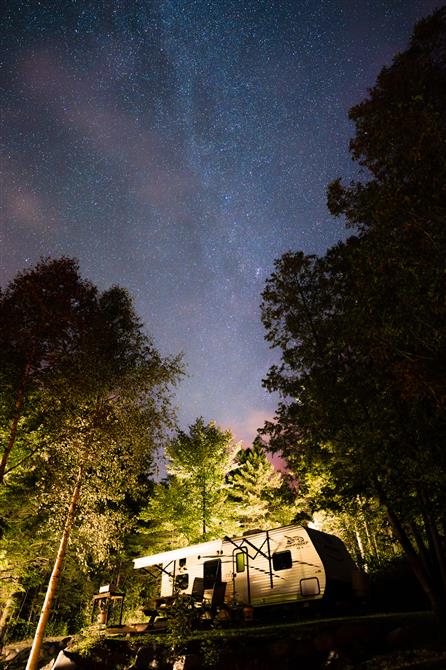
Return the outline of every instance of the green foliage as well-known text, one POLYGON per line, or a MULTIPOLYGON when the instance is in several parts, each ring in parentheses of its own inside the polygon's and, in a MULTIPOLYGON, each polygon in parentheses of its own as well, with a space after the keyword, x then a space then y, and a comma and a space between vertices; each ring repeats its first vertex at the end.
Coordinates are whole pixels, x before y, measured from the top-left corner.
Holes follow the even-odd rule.
POLYGON ((178 593, 168 611, 167 617, 166 646, 170 652, 171 659, 174 660, 187 651, 187 644, 190 640, 192 633, 197 627, 200 615, 198 610, 195 608, 193 600, 187 595, 178 593))
POLYGON ((155 487, 154 494, 141 518, 150 524, 147 531, 157 538, 158 547, 165 549, 221 537, 232 532, 235 527, 234 510, 227 498, 228 490, 226 475, 231 468, 238 448, 234 443, 230 431, 223 431, 213 423, 206 424, 200 417, 189 429, 189 434, 181 431, 166 449, 168 479, 155 487))
POLYGON ((251 529, 266 529, 290 523, 297 511, 293 494, 284 476, 276 470, 258 440, 252 448, 240 450, 237 455, 237 465, 229 474, 227 479, 229 487, 229 499, 234 505, 240 532, 251 529))
POLYGON ((256 528, 269 528, 290 523, 300 509, 290 477, 276 471, 259 441, 250 449, 245 450, 234 444, 229 431, 222 431, 212 423, 205 425, 202 419, 198 419, 189 430, 189 435, 181 431, 165 452, 169 459, 167 465, 168 478, 155 485, 153 494, 140 517, 143 527, 139 536, 140 553, 154 553, 228 535, 238 535, 246 530, 256 528))
MULTIPOLYGON (((165 443, 167 431, 174 426, 170 400, 170 387, 182 372, 179 358, 162 358, 142 328, 128 292, 116 286, 100 295, 91 285, 80 280, 75 261, 63 260, 44 262, 16 279, 3 295, 1 307, 9 320, 1 336, 8 351, 17 351, 18 365, 14 368, 1 359, 1 375, 17 382, 6 386, 2 395, 2 433, 7 441, 3 464, 9 463, 1 495, 3 532, 0 541, 2 568, 7 571, 7 586, 2 595, 4 603, 16 591, 29 590, 35 571, 42 579, 52 562, 76 482, 80 482, 81 490, 64 570, 74 591, 66 596, 72 611, 82 609, 92 592, 90 585, 102 569, 111 573, 119 567, 126 536, 135 530, 135 517, 149 488, 152 454, 165 443), (16 337, 21 325, 13 319, 28 319, 35 331, 16 337), (53 308, 61 323, 58 331, 56 323, 44 321, 53 308), (45 297, 48 301, 40 311, 34 308, 34 299, 39 304, 45 297), (64 276, 68 273, 75 288, 80 287, 78 296, 64 276), (12 307, 15 299, 21 301, 18 316, 12 307), (15 414, 8 413, 8 406, 18 408, 15 414), (30 346, 34 357, 25 357, 30 346), (76 591, 85 597, 72 598, 76 591), (26 367, 25 383, 21 370, 26 367)), ((59 607, 62 616, 70 618, 71 614, 59 607)))
POLYGON ((74 652, 82 658, 91 659, 97 647, 101 645, 101 638, 97 630, 86 628, 81 630, 79 635, 78 635, 72 648, 74 652))
POLYGON ((193 487, 187 482, 169 476, 165 481, 161 482, 156 485, 152 496, 141 514, 141 519, 146 523, 141 532, 141 539, 146 538, 153 551, 185 546, 198 540, 202 535, 202 526, 200 522, 200 517, 196 513, 196 500, 193 487))
POLYGON ((364 169, 364 180, 344 187, 339 179, 329 186, 328 201, 332 214, 343 215, 355 235, 328 250, 323 257, 306 256, 301 252, 289 252, 279 259, 263 293, 262 317, 270 344, 282 350, 282 363, 271 368, 264 385, 282 396, 275 421, 265 425, 271 448, 281 450, 305 487, 314 476, 322 485, 313 487, 313 507, 343 510, 359 496, 368 504, 377 499, 386 510, 393 529, 438 614, 444 608, 446 585, 443 521, 446 504, 445 408, 445 313, 444 290, 446 162, 444 158, 446 142, 446 9, 442 9, 416 27, 409 49, 395 58, 391 67, 383 70, 366 100, 350 111, 357 128, 351 144, 352 155, 364 169))
POLYGON ((204 619, 202 610, 196 608, 193 599, 184 594, 178 593, 175 598, 172 605, 167 614, 167 625, 166 634, 163 642, 168 651, 167 656, 170 661, 174 661, 189 651, 192 639, 200 639, 199 648, 204 667, 212 668, 216 666, 221 656, 221 638, 207 634, 198 635, 196 631, 204 626, 206 630, 213 629, 213 633, 218 632, 218 620, 204 619))
POLYGON ((119 590, 125 593, 123 609, 123 623, 126 624, 148 622, 150 617, 146 609, 153 609, 155 598, 159 596, 160 579, 148 579, 147 574, 142 571, 135 571, 133 567, 133 563, 127 560, 123 569, 121 568, 120 575, 119 590))
POLYGON ((45 406, 46 390, 51 386, 54 374, 60 369, 63 360, 72 355, 79 337, 88 326, 90 308, 96 297, 96 289, 88 282, 83 281, 80 276, 77 262, 67 258, 56 260, 43 260, 34 268, 19 274, 0 295, 0 406, 3 441, 0 465, 0 485, 3 481, 9 460, 14 459, 9 468, 20 462, 36 448, 36 440, 28 441, 26 428, 31 429, 32 436, 45 418, 45 406), (18 439, 18 454, 15 446, 18 439))
POLYGON ((203 662, 204 667, 213 668, 218 665, 222 654, 222 640, 214 637, 209 637, 204 639, 203 639, 200 645, 200 651, 203 662))

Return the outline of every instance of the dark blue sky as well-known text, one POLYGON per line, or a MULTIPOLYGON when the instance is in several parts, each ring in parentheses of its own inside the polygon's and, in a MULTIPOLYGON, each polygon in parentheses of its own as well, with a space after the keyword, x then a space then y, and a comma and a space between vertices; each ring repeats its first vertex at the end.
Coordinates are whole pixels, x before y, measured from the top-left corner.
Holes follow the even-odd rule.
POLYGON ((382 67, 407 46, 414 23, 443 3, 427 0, 142 0, 39 2, 8 2, 2 16, 1 174, 0 285, 4 285, 20 270, 35 263, 42 256, 70 255, 80 260, 82 274, 103 289, 115 283, 131 290, 138 311, 163 354, 184 352, 189 374, 176 395, 182 428, 200 416, 232 429, 236 437, 250 443, 263 420, 272 416, 277 399, 263 391, 261 381, 274 357, 265 344, 258 312, 263 286, 276 258, 290 248, 319 254, 343 235, 342 222, 329 219, 324 192, 331 179, 355 175, 347 144, 353 131, 347 117, 348 109, 363 98, 382 67))

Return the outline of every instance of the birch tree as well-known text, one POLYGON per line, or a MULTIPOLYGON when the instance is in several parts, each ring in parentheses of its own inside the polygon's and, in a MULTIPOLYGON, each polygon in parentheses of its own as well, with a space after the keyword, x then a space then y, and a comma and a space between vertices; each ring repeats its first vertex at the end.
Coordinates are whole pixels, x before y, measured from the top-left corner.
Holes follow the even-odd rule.
POLYGON ((90 283, 81 279, 77 261, 64 257, 56 260, 44 259, 32 269, 19 273, 0 295, 0 396, 1 430, 0 484, 2 484, 15 449, 19 452, 12 465, 29 456, 38 445, 30 437, 38 427, 42 419, 40 400, 52 374, 64 356, 70 353, 75 341, 85 326, 89 307, 94 301, 96 290, 90 283))
POLYGON ((82 519, 89 522, 90 552, 110 551, 111 539, 120 535, 114 531, 125 521, 119 514, 120 504, 126 496, 136 491, 141 477, 150 473, 152 452, 164 443, 167 429, 173 426, 169 389, 182 370, 179 358, 162 358, 147 335, 134 311, 131 299, 125 290, 115 287, 102 294, 91 290, 82 328, 70 342, 70 346, 61 349, 57 362, 42 382, 46 432, 51 436, 33 456, 45 464, 46 477, 40 479, 40 488, 44 488, 44 481, 51 484, 46 493, 47 503, 52 510, 52 522, 61 528, 60 542, 27 666, 29 670, 36 668, 43 636, 54 599, 67 547, 77 523, 78 532, 86 532, 89 523, 79 524, 82 519), (110 525, 114 532, 107 532, 110 525))

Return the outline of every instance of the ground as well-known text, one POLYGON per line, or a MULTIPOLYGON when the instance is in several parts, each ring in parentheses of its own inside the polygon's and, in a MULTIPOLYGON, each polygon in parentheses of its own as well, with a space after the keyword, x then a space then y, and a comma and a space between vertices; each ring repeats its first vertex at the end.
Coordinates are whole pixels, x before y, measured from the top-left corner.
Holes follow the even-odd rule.
MULTIPOLYGON (((307 670, 317 670, 325 668, 332 670, 381 670, 411 668, 415 670, 446 669, 446 633, 427 612, 397 614, 381 614, 306 621, 286 621, 248 626, 231 629, 217 628, 195 632, 186 637, 173 633, 134 635, 121 631, 75 636, 67 646, 73 667, 82 670, 145 670, 157 663, 160 670, 172 669, 174 657, 178 659, 175 668, 187 670, 210 667, 219 670, 293 670, 297 667, 307 670)), ((22 670, 26 663, 25 642, 16 657, 4 658, 0 665, 1 670, 22 670)))

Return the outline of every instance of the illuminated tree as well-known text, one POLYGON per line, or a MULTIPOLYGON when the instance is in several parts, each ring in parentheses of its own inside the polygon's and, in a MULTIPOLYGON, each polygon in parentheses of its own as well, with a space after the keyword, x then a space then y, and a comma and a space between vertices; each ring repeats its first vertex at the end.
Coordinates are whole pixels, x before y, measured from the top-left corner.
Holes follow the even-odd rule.
POLYGON ((96 289, 89 283, 81 279, 77 262, 72 259, 63 258, 56 260, 43 260, 34 268, 18 274, 0 296, 0 397, 2 453, 0 464, 0 485, 3 481, 10 458, 15 447, 18 453, 11 467, 31 454, 38 446, 33 437, 42 420, 41 399, 62 359, 71 353, 78 337, 87 324, 86 318, 90 305, 94 302, 96 289))
MULTIPOLYGON (((20 436, 26 398, 36 400, 44 420, 42 433, 34 436, 36 447, 14 464, 6 480, 7 494, 26 470, 37 475, 35 497, 43 511, 40 516, 48 528, 59 529, 59 546, 27 668, 35 668, 43 635, 55 595, 62 566, 70 537, 77 535, 77 557, 80 562, 92 556, 97 563, 110 551, 119 547, 123 533, 129 526, 126 503, 129 496, 137 495, 142 476, 150 475, 152 452, 165 443, 166 429, 173 426, 169 398, 169 385, 175 382, 181 370, 179 359, 161 357, 144 331, 126 291, 116 287, 100 295, 91 285, 80 282, 74 262, 63 260, 62 269, 67 271, 75 287, 81 286, 80 297, 66 299, 67 286, 61 281, 61 269, 57 262, 41 263, 35 270, 20 276, 2 303, 3 314, 8 316, 8 327, 1 334, 16 365, 8 367, 5 356, 2 368, 3 379, 14 380, 14 370, 25 369, 25 383, 22 376, 18 386, 11 383, 10 393, 16 397, 10 434, 13 444, 20 436), (60 304, 60 319, 68 312, 62 328, 50 320, 51 306, 60 304), (14 311, 14 299, 22 296, 16 285, 23 287, 23 299, 18 312, 14 311), (34 300, 41 306, 33 311, 34 300), (22 326, 25 332, 16 336, 22 326)), ((14 519, 7 519, 13 533, 14 519)), ((5 454, 11 453, 9 440, 5 454)))
POLYGON ((296 513, 293 497, 287 481, 268 459, 265 451, 257 440, 251 448, 240 450, 237 455, 237 467, 230 472, 228 477, 229 491, 229 498, 235 507, 235 513, 240 530, 259 529, 266 529, 285 524, 290 522, 296 513))
POLYGON ((228 486, 226 476, 234 464, 234 456, 239 447, 234 442, 230 431, 223 431, 213 422, 207 424, 200 418, 189 428, 189 432, 179 431, 176 438, 171 442, 166 450, 168 479, 156 486, 154 495, 142 517, 145 521, 152 521, 152 531, 165 548, 172 545, 188 544, 231 534, 235 528, 233 505, 228 499, 228 486))
POLYGON ((139 485, 141 473, 149 474, 152 452, 164 442, 166 428, 172 425, 167 387, 174 382, 180 371, 178 359, 162 359, 143 330, 127 292, 115 287, 98 297, 96 308, 91 315, 90 327, 81 340, 74 356, 67 361, 57 389, 59 402, 54 404, 54 414, 62 414, 56 422, 58 439, 50 448, 48 463, 55 463, 53 486, 58 484, 69 493, 60 543, 26 670, 33 670, 37 665, 39 650, 55 593, 67 546, 75 522, 81 496, 88 514, 91 549, 96 551, 103 546, 110 548, 109 529, 111 522, 120 526, 119 505, 129 493, 136 492, 139 485))

